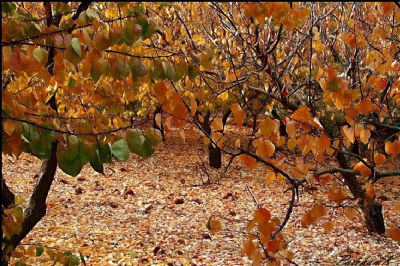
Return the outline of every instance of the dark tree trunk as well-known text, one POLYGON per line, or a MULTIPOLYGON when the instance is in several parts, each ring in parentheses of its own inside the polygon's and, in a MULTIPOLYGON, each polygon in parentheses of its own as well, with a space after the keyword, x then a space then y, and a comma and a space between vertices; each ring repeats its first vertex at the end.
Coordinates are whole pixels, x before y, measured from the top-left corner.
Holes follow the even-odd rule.
POLYGON ((384 234, 385 232, 385 228, 384 219, 382 211, 382 206, 379 202, 374 201, 373 202, 362 208, 363 209, 365 221, 368 232, 373 233, 384 234))
POLYGON ((211 142, 208 147, 209 163, 210 167, 216 168, 220 168, 222 167, 222 163, 221 150, 218 146, 213 146, 213 145, 211 142))

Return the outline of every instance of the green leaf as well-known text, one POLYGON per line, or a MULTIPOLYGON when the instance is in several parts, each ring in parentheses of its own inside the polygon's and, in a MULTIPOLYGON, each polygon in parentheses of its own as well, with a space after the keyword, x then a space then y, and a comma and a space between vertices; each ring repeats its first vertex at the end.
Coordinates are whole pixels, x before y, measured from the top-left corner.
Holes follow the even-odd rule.
POLYGON ((142 135, 144 134, 140 131, 136 130, 135 131, 131 130, 127 132, 127 141, 130 151, 138 155, 143 157, 147 157, 151 156, 154 152, 154 146, 156 143, 156 141, 154 137, 147 135, 142 135))
POLYGON ((79 38, 72 38, 71 43, 71 45, 78 56, 81 57, 82 55, 81 46, 79 38))
POLYGON ((23 139, 24 137, 27 142, 32 142, 38 138, 38 133, 36 132, 36 128, 32 125, 25 123, 23 123, 22 126, 22 131, 23 139))
POLYGON ((44 250, 44 248, 42 247, 36 247, 36 256, 41 256, 43 254, 44 250))
POLYGON ((33 141, 29 144, 29 148, 31 149, 32 154, 42 160, 46 160, 50 158, 51 152, 51 143, 48 143, 47 140, 43 141, 43 138, 39 138, 39 139, 33 141))
POLYGON ((72 48, 72 44, 71 46, 67 47, 65 51, 64 52, 65 58, 70 62, 75 65, 76 65, 81 62, 83 58, 77 54, 73 47, 72 48))
POLYGON ((100 157, 99 151, 97 148, 98 146, 94 143, 90 144, 84 145, 85 149, 85 153, 89 160, 90 164, 95 171, 100 173, 104 174, 103 164, 100 157))
POLYGON ((327 83, 327 89, 333 92, 336 92, 339 88, 339 87, 336 81, 336 78, 332 80, 327 83))
POLYGON ((68 266, 72 266, 79 265, 80 263, 80 261, 78 257, 73 255, 69 255, 71 256, 68 256, 68 266))
POLYGON ((70 77, 68 81, 68 87, 73 88, 76 86, 76 80, 71 77, 70 77))
POLYGON ((100 160, 105 163, 111 163, 112 161, 112 155, 110 147, 108 144, 99 144, 98 150, 99 154, 100 160))
POLYGON ((141 152, 143 144, 145 140, 145 138, 141 131, 137 130, 128 130, 127 133, 127 138, 126 138, 128 146, 131 152, 132 152, 140 156, 141 156, 141 152))
POLYGON ((128 142, 124 139, 120 139, 111 144, 111 150, 113 155, 120 160, 125 161, 129 158, 129 149, 127 143, 128 142))
POLYGON ((8 2, 2 2, 2 12, 7 13, 11 13, 16 9, 16 5, 14 3, 8 2))
POLYGON ((45 50, 38 47, 36 48, 35 48, 33 52, 33 56, 38 62, 42 64, 46 62, 47 62, 48 54, 45 50))
POLYGON ((193 66, 195 65, 191 64, 188 67, 188 72, 189 78, 192 82, 195 79, 199 72, 199 69, 193 66))
POLYGON ((80 172, 82 168, 88 161, 88 159, 85 153, 85 148, 80 142, 76 143, 75 141, 76 136, 71 136, 69 139, 69 146, 65 149, 59 147, 57 154, 58 164, 61 170, 68 174, 72 176, 77 176, 80 172))
POLYGON ((149 25, 148 21, 142 16, 141 16, 137 18, 136 23, 140 25, 142 29, 141 36, 142 34, 143 38, 146 38, 149 25))

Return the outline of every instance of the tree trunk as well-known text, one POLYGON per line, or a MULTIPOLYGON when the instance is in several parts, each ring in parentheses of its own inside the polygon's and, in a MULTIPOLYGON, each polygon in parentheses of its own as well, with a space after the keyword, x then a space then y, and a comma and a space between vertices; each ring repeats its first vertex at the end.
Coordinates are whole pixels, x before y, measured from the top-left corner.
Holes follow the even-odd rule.
POLYGON ((51 154, 49 160, 43 161, 42 165, 41 170, 38 177, 37 183, 31 196, 28 207, 24 210, 24 214, 25 218, 22 224, 22 230, 18 234, 13 236, 6 244, 2 249, 2 265, 8 265, 9 256, 12 252, 35 226, 46 214, 46 200, 53 181, 56 172, 57 166, 57 157, 56 157, 58 142, 56 139, 52 144, 51 154))
POLYGON ((382 206, 379 202, 374 201, 373 202, 362 208, 363 209, 366 226, 369 233, 373 233, 384 234, 385 232, 385 228, 384 219, 382 211, 382 206))
MULTIPOLYGON (((373 233, 384 234, 385 230, 384 219, 382 211, 382 206, 380 203, 373 201, 369 203, 365 206, 365 191, 362 187, 356 175, 352 174, 343 173, 342 175, 346 184, 352 193, 354 197, 360 199, 359 205, 363 212, 366 226, 369 233, 373 233)), ((348 161, 343 152, 337 150, 336 157, 340 166, 345 169, 351 169, 348 161)))
MULTIPOLYGON (((364 214, 364 218, 367 229, 369 233, 373 233, 384 234, 385 230, 384 219, 382 211, 382 206, 380 203, 373 201, 365 205, 365 190, 362 186, 356 175, 348 173, 342 173, 342 176, 346 185, 354 197, 355 198, 359 199, 359 205, 364 214)), ((348 159, 342 151, 338 150, 335 154, 337 160, 341 168, 352 170, 352 168, 348 159)), ((330 130, 327 130, 331 128, 323 124, 326 131, 331 138, 336 134, 330 130)))
POLYGON ((214 168, 221 168, 222 166, 221 149, 217 146, 213 146, 213 145, 211 142, 208 147, 209 165, 214 168))

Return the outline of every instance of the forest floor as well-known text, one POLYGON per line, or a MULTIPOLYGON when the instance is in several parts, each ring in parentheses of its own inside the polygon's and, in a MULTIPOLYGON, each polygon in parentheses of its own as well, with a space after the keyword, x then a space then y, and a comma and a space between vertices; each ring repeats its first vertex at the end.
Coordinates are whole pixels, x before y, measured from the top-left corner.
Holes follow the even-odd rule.
MULTIPOLYGON (((267 184, 263 167, 247 170, 236 159, 218 184, 204 184, 208 177, 202 167, 207 161, 207 149, 201 140, 189 137, 184 141, 173 131, 163 143, 159 144, 154 155, 146 159, 133 155, 125 162, 117 161, 105 167, 105 175, 98 174, 87 164, 77 177, 71 177, 58 170, 47 201, 47 214, 22 243, 51 247, 59 250, 83 253, 87 265, 252 265, 242 252, 246 223, 252 216, 256 206, 249 190, 261 205, 271 211, 272 216, 283 220, 291 193, 284 193, 286 186, 285 182, 267 184), (222 222, 223 231, 211 235, 205 226, 210 216, 222 222)), ((369 235, 366 231, 361 215, 351 220, 345 217, 341 208, 329 209, 328 214, 315 224, 306 228, 301 227, 301 217, 312 206, 313 198, 303 190, 300 195, 288 224, 284 230, 285 238, 290 241, 288 249, 294 253, 294 262, 301 265, 400 265, 400 245, 385 236, 369 235), (325 234, 322 224, 330 220, 336 223, 333 231, 325 234)), ((8 156, 2 156, 2 173, 11 190, 27 201, 35 182, 35 175, 40 168, 40 162, 37 158, 24 154, 18 160, 8 156)), ((394 202, 400 201, 400 181, 398 177, 381 180, 376 186, 378 197, 381 196, 387 228, 393 228, 400 224, 400 215, 392 207, 394 202)), ((52 265, 47 256, 28 260, 33 265, 52 265)), ((206 167, 212 181, 220 178, 224 169, 216 170, 206 167)), ((333 185, 328 183, 323 189, 328 191, 333 185)), ((226 164, 229 158, 224 156, 222 161, 226 164)))

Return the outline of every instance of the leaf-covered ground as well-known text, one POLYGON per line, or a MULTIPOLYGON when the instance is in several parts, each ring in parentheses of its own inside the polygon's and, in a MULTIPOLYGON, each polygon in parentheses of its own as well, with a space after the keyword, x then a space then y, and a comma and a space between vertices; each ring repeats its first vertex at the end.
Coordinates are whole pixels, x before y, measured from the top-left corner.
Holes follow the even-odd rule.
MULTIPOLYGON (((49 195, 46 216, 27 237, 24 242, 84 254, 87 265, 251 265, 241 250, 247 220, 251 217, 256 207, 246 185, 262 206, 270 210, 273 216, 283 219, 290 194, 284 194, 286 183, 267 184, 262 166, 248 172, 238 161, 233 164, 219 184, 203 185, 207 178, 202 162, 207 162, 206 147, 201 140, 187 136, 184 144, 177 133, 168 136, 166 141, 158 145, 156 152, 152 157, 145 159, 132 155, 128 161, 105 166, 105 175, 98 174, 86 165, 78 177, 70 177, 58 170, 54 184, 49 195), (210 235, 205 225, 210 215, 223 223, 223 231, 215 235, 210 235)), ((329 214, 316 224, 306 228, 301 228, 301 216, 311 207, 312 199, 303 190, 284 233, 290 242, 289 249, 295 253, 294 261, 300 265, 339 265, 379 263, 393 265, 400 265, 400 245, 385 237, 367 234, 360 215, 352 220, 347 219, 339 208, 329 210, 329 214), (325 233, 322 224, 332 220, 336 225, 331 233, 325 233)), ((15 193, 27 200, 35 181, 35 175, 40 167, 40 160, 24 154, 18 160, 4 155, 2 171, 6 181, 15 193)), ((398 177, 382 180, 378 185, 378 196, 383 202, 387 226, 392 228, 400 223, 400 214, 391 209, 392 203, 400 200, 400 182, 398 177)), ((36 260, 29 260, 34 265, 52 265, 45 255, 36 260)), ((223 171, 206 169, 214 182, 223 171)))

